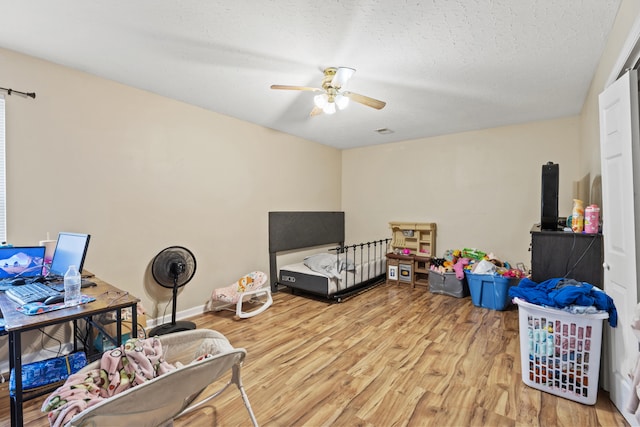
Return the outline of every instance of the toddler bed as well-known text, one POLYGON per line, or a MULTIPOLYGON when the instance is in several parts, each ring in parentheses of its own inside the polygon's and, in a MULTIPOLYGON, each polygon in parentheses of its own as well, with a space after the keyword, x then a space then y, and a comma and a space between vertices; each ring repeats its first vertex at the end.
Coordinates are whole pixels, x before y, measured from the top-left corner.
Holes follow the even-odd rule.
POLYGON ((340 302, 346 297, 356 294, 382 282, 386 272, 386 255, 390 239, 384 239, 350 245, 344 245, 344 212, 269 212, 269 242, 271 287, 273 292, 283 286, 293 291, 320 296, 340 302), (278 267, 277 258, 279 253, 311 249, 315 247, 333 245, 337 246, 308 256, 299 262, 278 267))

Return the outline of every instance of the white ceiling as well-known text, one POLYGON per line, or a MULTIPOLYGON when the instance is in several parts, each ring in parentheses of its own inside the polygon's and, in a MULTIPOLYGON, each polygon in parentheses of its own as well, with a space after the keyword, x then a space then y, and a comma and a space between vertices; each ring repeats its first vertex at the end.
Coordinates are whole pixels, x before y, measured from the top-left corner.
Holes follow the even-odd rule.
MULTIPOLYGON (((402 0, 318 1, 296 0, 0 0, 0 46, 297 136, 338 148, 349 148, 575 115, 580 112, 621 0, 402 0), (352 102, 348 109, 330 115, 308 117, 313 105, 313 92, 270 90, 270 84, 278 84, 320 87, 323 67, 342 66, 356 68, 348 90, 388 102, 384 109, 377 110, 352 102), (384 127, 393 130, 384 136, 373 131, 384 127)), ((37 80, 29 87, 12 87, 21 91, 38 91, 37 80)), ((0 71, 0 87, 11 87, 11 82, 3 81, 0 71)))

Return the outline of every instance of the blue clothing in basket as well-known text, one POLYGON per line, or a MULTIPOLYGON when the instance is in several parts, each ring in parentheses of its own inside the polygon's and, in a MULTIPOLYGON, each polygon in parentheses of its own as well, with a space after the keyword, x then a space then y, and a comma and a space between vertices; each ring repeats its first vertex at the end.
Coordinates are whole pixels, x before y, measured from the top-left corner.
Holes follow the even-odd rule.
POLYGON ((611 327, 617 327, 617 311, 613 299, 603 291, 586 282, 580 282, 572 279, 560 278, 554 278, 538 283, 534 282, 527 278, 523 278, 517 286, 510 287, 508 292, 510 298, 518 297, 530 303, 545 306, 559 308, 565 308, 574 305, 586 307, 593 306, 597 309, 609 312, 609 323, 611 327))

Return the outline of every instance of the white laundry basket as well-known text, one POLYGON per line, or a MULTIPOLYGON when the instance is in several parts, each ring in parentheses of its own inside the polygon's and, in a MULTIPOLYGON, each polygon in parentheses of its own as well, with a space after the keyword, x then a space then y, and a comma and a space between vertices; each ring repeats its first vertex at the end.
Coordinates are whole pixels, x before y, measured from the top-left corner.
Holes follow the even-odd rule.
POLYGON ((603 321, 608 318, 608 313, 580 314, 573 314, 566 311, 532 304, 515 297, 514 302, 519 306, 519 323, 522 377, 523 382, 529 386, 555 395, 589 405, 595 404, 597 400, 600 365, 603 321))

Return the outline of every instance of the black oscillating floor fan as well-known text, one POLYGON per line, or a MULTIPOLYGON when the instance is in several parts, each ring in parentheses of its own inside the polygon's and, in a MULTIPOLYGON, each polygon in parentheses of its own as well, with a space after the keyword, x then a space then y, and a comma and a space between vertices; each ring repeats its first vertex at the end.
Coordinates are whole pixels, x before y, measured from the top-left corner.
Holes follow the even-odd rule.
POLYGON ((196 269, 196 259, 192 252, 186 248, 181 246, 172 246, 166 248, 156 255, 152 263, 152 274, 155 281, 160 285, 166 288, 171 288, 173 291, 172 322, 164 324, 155 327, 149 332, 148 336, 162 335, 180 331, 191 330, 197 328, 193 322, 185 321, 176 321, 176 312, 178 288, 187 284, 194 276, 196 269))

